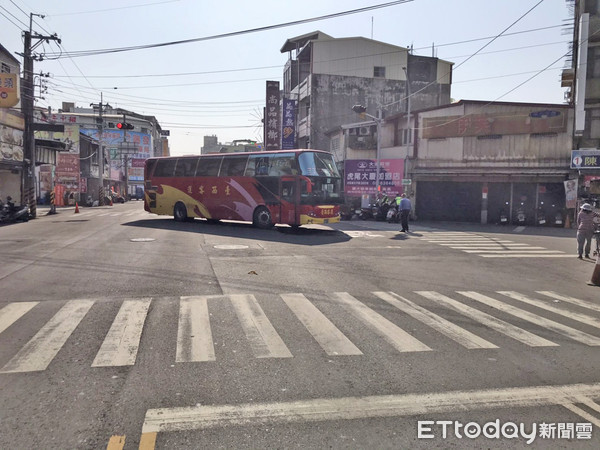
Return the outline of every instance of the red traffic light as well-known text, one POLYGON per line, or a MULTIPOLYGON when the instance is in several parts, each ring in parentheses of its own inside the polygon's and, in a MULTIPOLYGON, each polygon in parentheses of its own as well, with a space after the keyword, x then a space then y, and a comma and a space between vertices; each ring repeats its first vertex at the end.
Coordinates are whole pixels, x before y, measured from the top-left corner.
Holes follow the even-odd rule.
POLYGON ((123 122, 121 123, 117 123, 117 127, 118 129, 129 130, 133 129, 134 127, 132 124, 123 122))

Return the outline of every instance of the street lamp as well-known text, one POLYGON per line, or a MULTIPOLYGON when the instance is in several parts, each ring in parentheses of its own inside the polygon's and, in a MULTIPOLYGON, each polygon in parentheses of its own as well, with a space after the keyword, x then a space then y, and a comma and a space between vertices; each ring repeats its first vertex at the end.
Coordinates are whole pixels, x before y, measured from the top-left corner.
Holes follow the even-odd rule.
POLYGON ((382 119, 381 117, 382 113, 381 109, 378 109, 378 117, 366 113, 366 107, 362 105, 355 105, 351 108, 354 112, 359 114, 363 117, 366 116, 372 119, 376 122, 377 128, 377 136, 376 159, 376 194, 379 194, 381 192, 380 179, 380 157, 381 135, 381 125, 382 119))

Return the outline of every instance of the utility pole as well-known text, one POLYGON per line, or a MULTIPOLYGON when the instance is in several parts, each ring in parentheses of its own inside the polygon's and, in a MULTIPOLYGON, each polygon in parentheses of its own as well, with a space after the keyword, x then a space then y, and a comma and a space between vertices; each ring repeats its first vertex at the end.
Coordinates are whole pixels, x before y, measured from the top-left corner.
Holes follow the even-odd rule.
POLYGON ((99 107, 99 118, 98 122, 99 138, 99 188, 98 192, 99 198, 99 206, 103 206, 105 197, 104 190, 104 158, 103 135, 103 111, 104 107, 110 108, 109 103, 103 104, 103 94, 101 91, 101 102, 98 104, 90 104, 91 107, 99 107))
POLYGON ((37 14, 30 13, 30 19, 29 30, 23 32, 24 42, 24 53, 21 55, 24 59, 24 65, 22 85, 22 111, 25 117, 24 144, 24 156, 22 176, 21 204, 27 204, 30 209, 30 214, 32 218, 36 217, 35 173, 35 167, 36 163, 35 154, 35 143, 33 122, 34 122, 33 112, 34 108, 34 60, 33 51, 38 46, 45 41, 56 40, 60 45, 61 41, 56 34, 49 36, 43 36, 37 33, 32 36, 32 30, 33 16, 45 17, 37 14), (36 43, 32 45, 32 39, 37 39, 36 43))

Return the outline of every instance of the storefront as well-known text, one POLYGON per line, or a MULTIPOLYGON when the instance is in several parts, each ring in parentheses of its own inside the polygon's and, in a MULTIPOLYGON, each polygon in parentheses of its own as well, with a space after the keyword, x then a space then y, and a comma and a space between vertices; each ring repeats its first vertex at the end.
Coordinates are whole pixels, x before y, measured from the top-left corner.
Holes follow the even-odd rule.
POLYGON ((14 110, 0 108, 0 199, 5 202, 7 196, 11 196, 17 203, 21 203, 22 181, 22 175, 24 155, 23 141, 24 125, 24 118, 22 114, 14 110))

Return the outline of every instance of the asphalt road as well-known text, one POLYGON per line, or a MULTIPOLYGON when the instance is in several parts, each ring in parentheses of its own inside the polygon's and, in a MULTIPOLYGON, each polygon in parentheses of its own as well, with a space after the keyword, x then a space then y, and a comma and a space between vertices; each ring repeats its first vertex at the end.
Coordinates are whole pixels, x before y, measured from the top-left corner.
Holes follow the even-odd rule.
POLYGON ((428 448, 432 447, 487 448, 597 448, 600 444, 600 288, 587 286, 596 262, 576 260, 574 230, 485 226, 475 224, 411 223, 411 233, 399 233, 399 225, 356 220, 295 231, 286 226, 262 231, 240 223, 209 224, 200 220, 182 224, 144 212, 141 201, 111 207, 68 209, 24 223, 0 227, 0 448, 111 448, 428 448), (510 423, 525 427, 514 431, 510 423))

